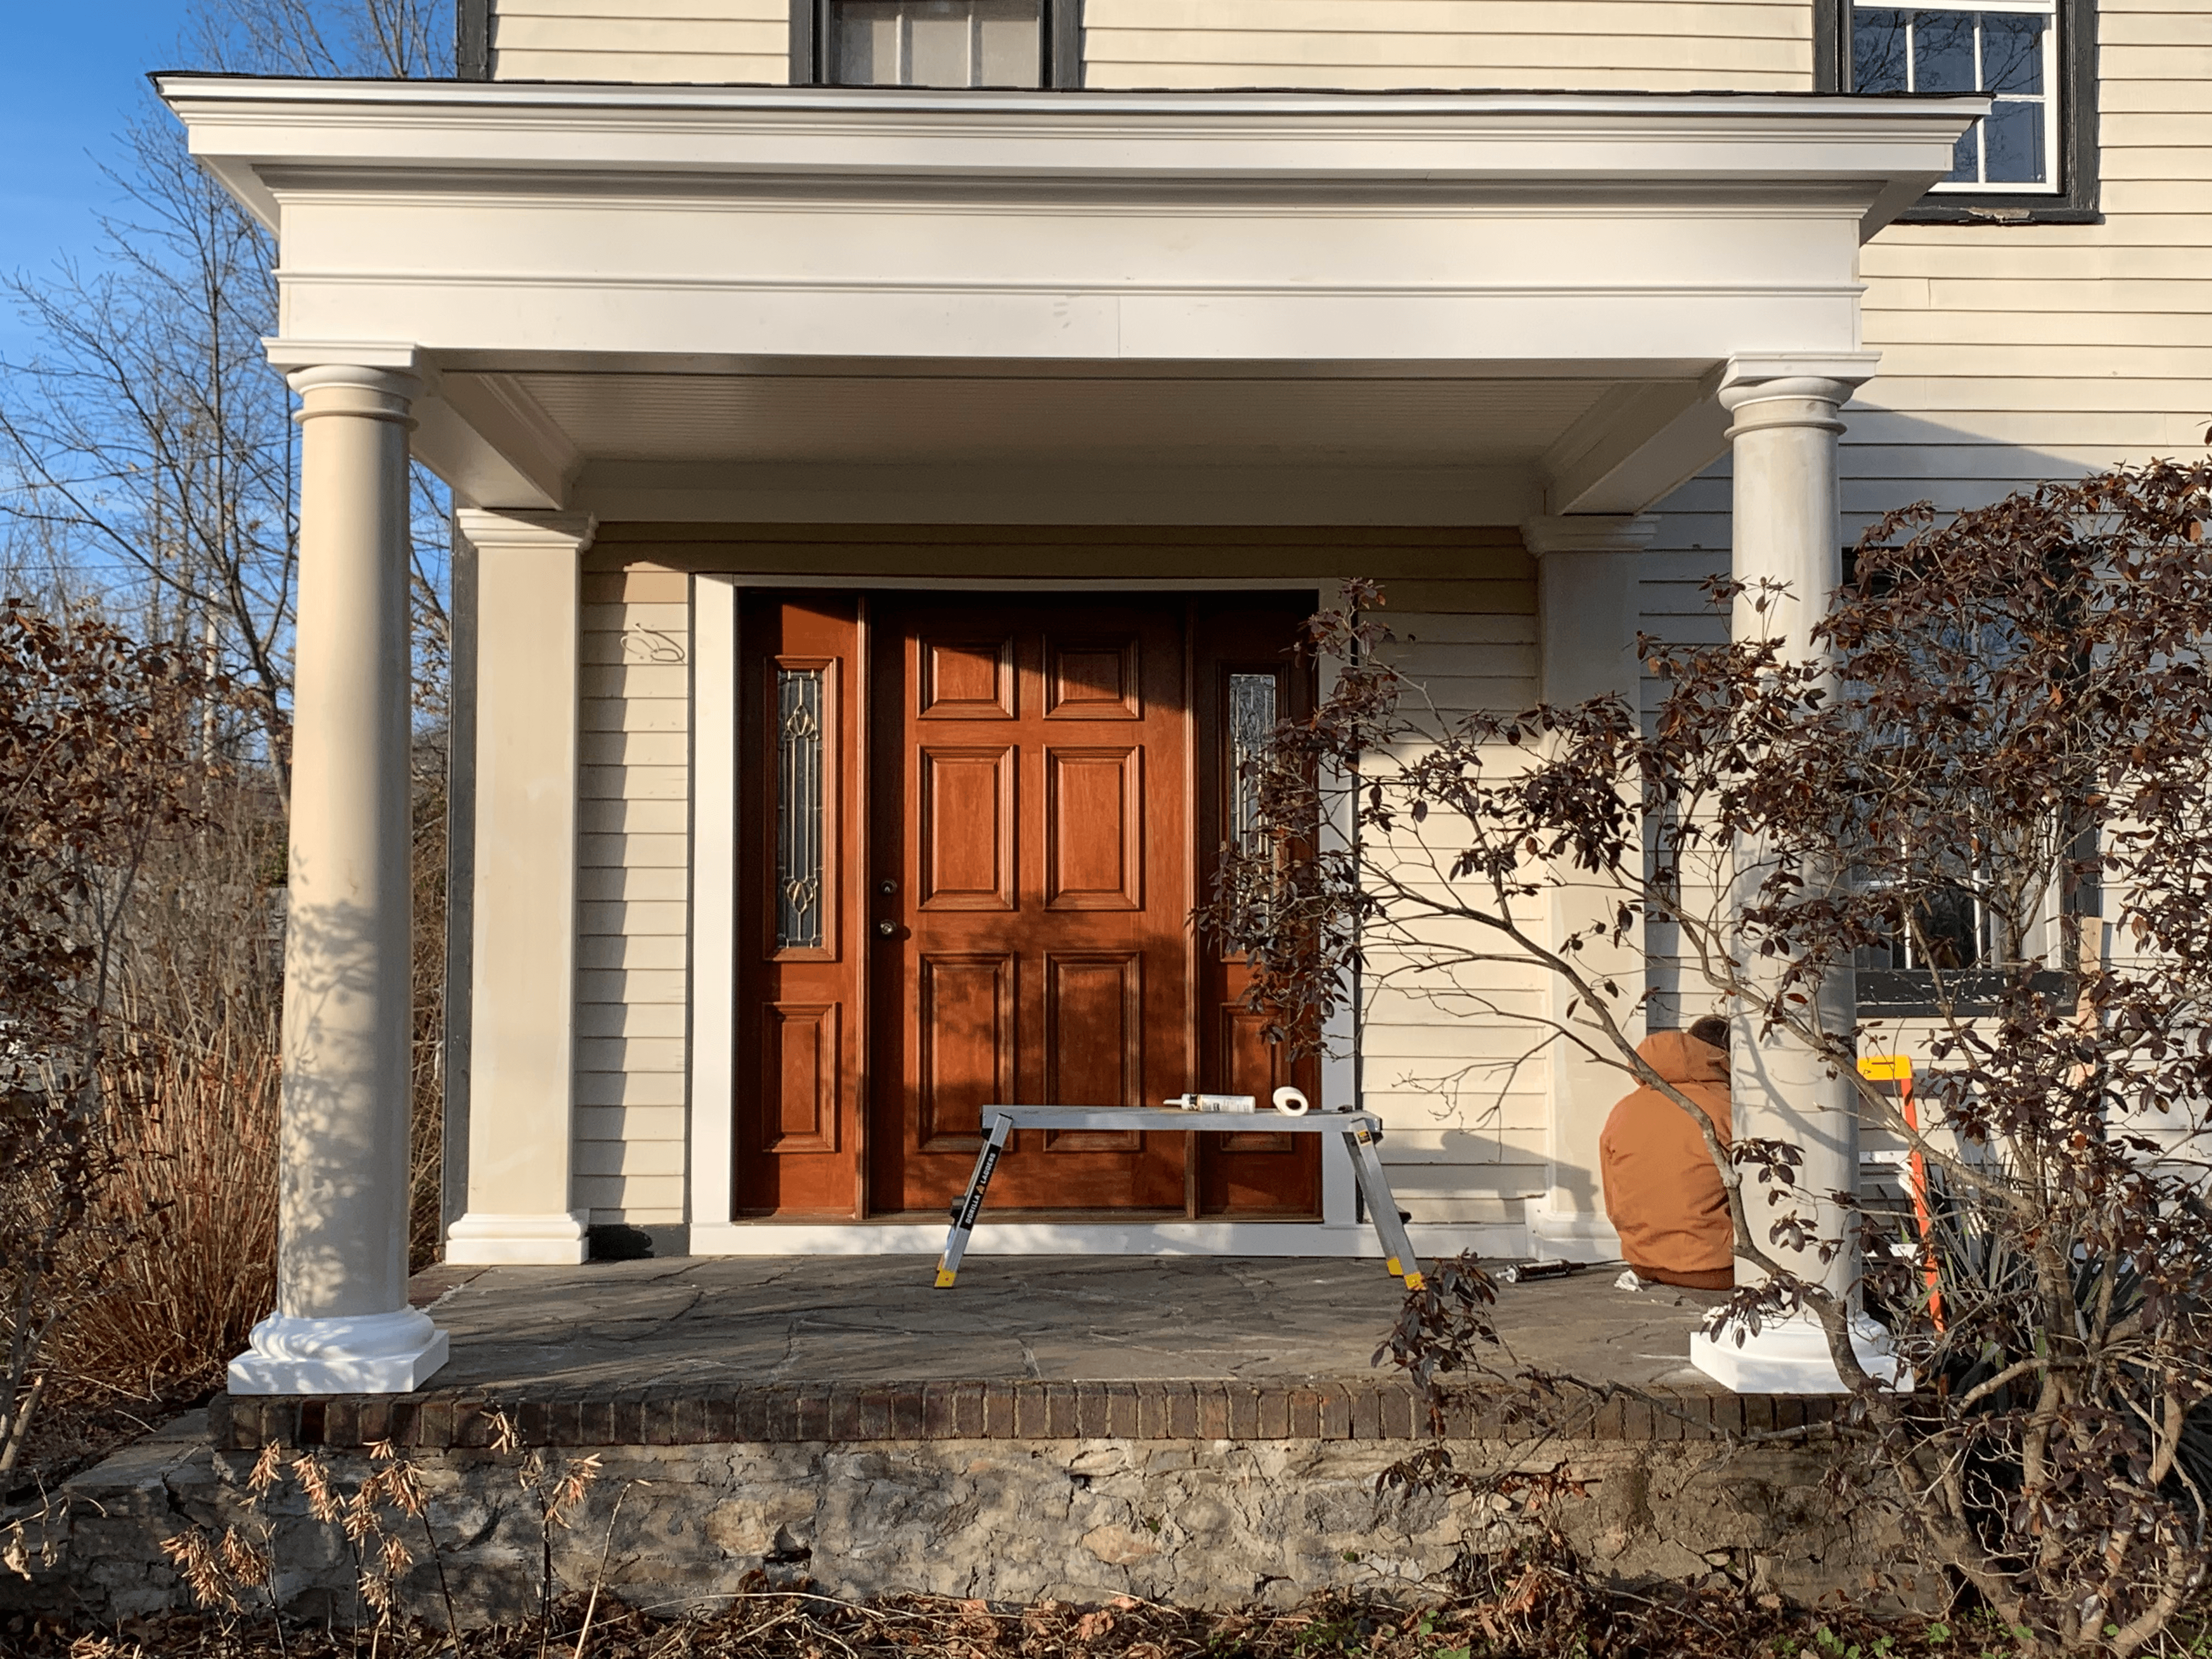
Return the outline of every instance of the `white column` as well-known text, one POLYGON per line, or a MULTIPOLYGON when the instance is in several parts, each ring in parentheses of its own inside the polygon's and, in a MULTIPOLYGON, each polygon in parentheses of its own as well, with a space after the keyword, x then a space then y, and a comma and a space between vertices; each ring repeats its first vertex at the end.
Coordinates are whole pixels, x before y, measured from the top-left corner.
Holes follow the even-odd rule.
MULTIPOLYGON (((1542 701, 1565 708, 1612 694, 1638 709, 1641 667, 1634 647, 1640 620, 1640 562, 1657 525, 1649 517, 1590 516, 1536 519, 1522 526, 1523 542, 1537 562, 1542 701)), ((1599 1138, 1613 1105, 1630 1087, 1623 1073, 1563 1039, 1551 1048, 1548 1192, 1529 1209, 1528 1225, 1534 1253, 1547 1258, 1601 1261, 1620 1256, 1620 1245, 1604 1209, 1598 1154, 1599 1138)), ((1644 1035, 1642 940, 1633 934, 1620 947, 1588 945, 1576 955, 1587 970, 1620 987, 1609 1009, 1636 1041, 1644 1035)), ((1566 870, 1549 896, 1550 942, 1554 947, 1613 916, 1621 892, 1566 870)), ((1570 1012, 1575 993, 1556 976, 1549 985, 1549 1017, 1562 1025, 1586 1023, 1570 1012)))
POLYGON ((447 1337, 407 1303, 411 935, 408 430, 416 377, 395 369, 331 365, 301 368, 289 378, 302 398, 301 478, 283 1030, 277 1305, 228 1370, 234 1394, 391 1392, 413 1389, 446 1361, 447 1337))
MULTIPOLYGON (((1778 638, 1784 659, 1804 661, 1814 653, 1813 630, 1842 580, 1842 534, 1837 470, 1841 407, 1874 368, 1875 353, 1810 359, 1740 358, 1731 363, 1718 395, 1733 416, 1733 576, 1741 583, 1779 582, 1787 592, 1760 615, 1749 592, 1736 603, 1732 625, 1737 638, 1778 638)), ((1857 1190, 1857 1125, 1852 1086, 1808 1045, 1783 1032, 1759 1037, 1755 1019, 1739 1008, 1731 1042, 1731 1087, 1735 1135, 1784 1139, 1804 1149, 1794 1208, 1813 1219, 1817 1237, 1847 1235, 1844 1212, 1820 1194, 1857 1190)), ((1734 1331, 1693 1338, 1692 1358, 1698 1367, 1740 1392, 1833 1393, 1844 1389, 1819 1326, 1806 1317, 1764 1323, 1759 1334, 1739 1346, 1734 1331)), ((1824 1266, 1811 1249, 1790 1264, 1798 1276, 1846 1297, 1855 1296, 1859 1268, 1856 1252, 1846 1249, 1824 1266)), ((1827 1030, 1848 1030, 1854 1018, 1854 988, 1847 969, 1823 986, 1819 1008, 1827 1030)), ((1739 842, 1735 854, 1740 884, 1756 881, 1761 848, 1739 842)), ((1872 1340, 1854 1344, 1870 1371, 1890 1364, 1872 1340)), ((1770 1213, 1754 1194, 1749 1218, 1755 1235, 1765 1237, 1770 1213)), ((1756 1282, 1758 1270, 1740 1257, 1735 1267, 1739 1284, 1756 1282)))
POLYGON ((595 527, 583 514, 462 510, 457 519, 477 559, 473 939, 466 1212, 448 1228, 446 1260, 463 1264, 578 1264, 587 1255, 587 1212, 571 1207, 578 786, 580 562, 595 527))

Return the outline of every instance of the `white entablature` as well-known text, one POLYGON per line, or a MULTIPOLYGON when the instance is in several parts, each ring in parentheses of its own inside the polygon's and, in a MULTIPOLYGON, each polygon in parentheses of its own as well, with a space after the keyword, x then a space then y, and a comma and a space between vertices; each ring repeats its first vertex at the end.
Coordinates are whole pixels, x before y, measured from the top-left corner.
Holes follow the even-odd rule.
POLYGON ((1859 243, 1950 167, 1952 143, 1986 100, 1701 96, 1029 94, 264 81, 172 75, 160 82, 199 155, 281 238, 282 362, 392 362, 426 375, 416 450, 477 505, 588 510, 603 516, 714 516, 717 490, 735 490, 768 517, 806 518, 813 495, 833 490, 842 516, 910 515, 925 481, 940 517, 965 468, 1029 467, 1079 520, 1127 498, 1114 470, 1172 464, 1176 414, 1194 386, 1266 380, 1240 431, 1211 447, 1206 489, 1155 489, 1161 511, 1253 520, 1285 473, 1301 493, 1283 509, 1361 521, 1365 477, 1418 520, 1516 521, 1533 512, 1635 512, 1717 454, 1725 420, 1712 396, 1723 364, 1753 353, 1848 356, 1858 351, 1859 243), (916 373, 1019 384, 997 433, 943 420, 927 396, 885 404, 872 389, 916 373), (753 433, 804 433, 812 420, 823 448, 754 444, 753 433))

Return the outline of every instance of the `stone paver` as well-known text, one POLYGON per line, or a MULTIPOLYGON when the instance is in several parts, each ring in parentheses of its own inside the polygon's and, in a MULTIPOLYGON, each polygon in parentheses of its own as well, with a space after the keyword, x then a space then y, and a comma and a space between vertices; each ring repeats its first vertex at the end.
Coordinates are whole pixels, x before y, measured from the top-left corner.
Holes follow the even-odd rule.
MULTIPOLYGON (((933 1290, 930 1257, 644 1260, 565 1268, 493 1267, 442 1290, 433 1315, 452 1335, 453 1359, 430 1385, 436 1390, 600 1389, 713 1383, 1021 1379, 1054 1381, 1233 1380, 1250 1382, 1377 1379, 1370 1359, 1400 1310, 1402 1293, 1376 1261, 1202 1257, 989 1257, 970 1261, 954 1290, 933 1290)), ((1693 1385, 1704 1380, 1686 1364, 1690 1334, 1716 1297, 1659 1287, 1633 1293, 1613 1287, 1618 1267, 1595 1268, 1567 1279, 1502 1286, 1495 1319, 1515 1360, 1534 1368, 1629 1382, 1693 1385)))

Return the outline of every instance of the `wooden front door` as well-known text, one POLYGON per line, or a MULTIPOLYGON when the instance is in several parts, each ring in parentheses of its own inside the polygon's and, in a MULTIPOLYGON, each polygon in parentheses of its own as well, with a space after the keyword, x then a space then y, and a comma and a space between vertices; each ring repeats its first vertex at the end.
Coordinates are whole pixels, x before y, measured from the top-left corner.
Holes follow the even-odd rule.
MULTIPOLYGON (((741 611, 744 820, 740 990, 738 1121, 739 1205, 748 1214, 943 1214, 973 1168, 984 1106, 998 1102, 1140 1107, 1198 1088, 1267 1095, 1281 1081, 1315 1090, 1311 1063, 1291 1068, 1260 1039, 1260 1021, 1237 1005, 1243 969, 1198 939, 1189 920, 1211 861, 1238 817, 1235 750, 1273 719, 1307 707, 1306 675, 1286 652, 1305 605, 1270 597, 755 594, 741 611)), ((994 1180, 994 1209, 1307 1218, 1319 1212, 1315 1137, 1023 1132, 994 1180)))

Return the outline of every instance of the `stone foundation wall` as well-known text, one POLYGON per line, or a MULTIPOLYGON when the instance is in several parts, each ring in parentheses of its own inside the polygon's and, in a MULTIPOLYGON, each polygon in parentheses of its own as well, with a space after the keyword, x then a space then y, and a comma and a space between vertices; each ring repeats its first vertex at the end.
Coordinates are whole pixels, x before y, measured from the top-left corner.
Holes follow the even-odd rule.
MULTIPOLYGON (((1203 1607, 1291 1602, 1325 1589, 1382 1591, 1406 1599, 1444 1590, 1464 1553, 1501 1549, 1529 1522, 1519 1500, 1377 1488, 1377 1474, 1413 1448, 1403 1441, 1078 1438, 964 1438, 619 1446, 541 1453, 550 1480, 596 1455, 599 1472, 568 1525, 552 1531, 556 1577, 573 1590, 602 1579, 609 1594, 666 1614, 744 1589, 806 1583, 844 1598, 915 1591, 1017 1604, 1042 1598, 1094 1603, 1121 1594, 1203 1607)), ((1551 1517, 1595 1570, 1623 1581, 1692 1577, 1718 1568, 1796 1599, 1866 1589, 1896 1565, 1896 1535, 1874 1510, 1838 1513, 1820 1492, 1821 1457, 1808 1449, 1691 1442, 1560 1441, 1534 1448, 1478 1438, 1453 1446, 1463 1468, 1551 1476, 1551 1517)), ((355 1566, 337 1527, 312 1520, 301 1489, 290 1481, 258 1512, 246 1502, 252 1449, 216 1449, 188 1430, 137 1446, 64 1488, 64 1513, 25 1531, 31 1578, 0 1572, 0 1606, 70 1607, 105 1619, 189 1603, 189 1594, 162 1560, 158 1540, 190 1526, 271 1538, 283 1602, 305 1615, 355 1613, 355 1566)), ((406 1450, 429 1498, 429 1522, 463 1620, 474 1624, 533 1613, 539 1591, 541 1520, 518 1475, 526 1453, 452 1448, 406 1450)), ((410 1610, 442 1622, 437 1574, 415 1521, 398 1528, 418 1558, 404 1589, 410 1610)), ((348 1492, 375 1465, 357 1449, 319 1453, 348 1492)))

